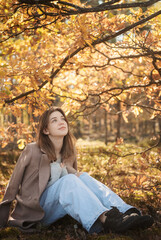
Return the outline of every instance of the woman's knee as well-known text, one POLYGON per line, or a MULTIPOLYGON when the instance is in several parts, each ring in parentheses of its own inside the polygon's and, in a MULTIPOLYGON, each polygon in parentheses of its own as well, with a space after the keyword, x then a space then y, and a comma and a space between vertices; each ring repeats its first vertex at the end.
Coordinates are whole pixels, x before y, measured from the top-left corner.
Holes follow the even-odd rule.
POLYGON ((76 188, 80 188, 79 187, 81 183, 81 180, 74 174, 69 174, 67 175, 62 178, 62 182, 61 184, 62 188, 65 188, 65 190, 69 188, 68 187, 72 188, 72 189, 76 188))
POLYGON ((68 174, 63 177, 63 178, 65 182, 75 182, 78 177, 74 174, 68 174))
POLYGON ((81 172, 80 176, 91 176, 86 172, 81 172))
POLYGON ((79 177, 83 176, 85 174, 89 175, 88 174, 84 172, 79 175, 75 174, 69 174, 64 176, 62 180, 63 180, 63 183, 68 184, 71 186, 72 185, 73 186, 78 184, 79 186, 80 182, 82 182, 79 177))

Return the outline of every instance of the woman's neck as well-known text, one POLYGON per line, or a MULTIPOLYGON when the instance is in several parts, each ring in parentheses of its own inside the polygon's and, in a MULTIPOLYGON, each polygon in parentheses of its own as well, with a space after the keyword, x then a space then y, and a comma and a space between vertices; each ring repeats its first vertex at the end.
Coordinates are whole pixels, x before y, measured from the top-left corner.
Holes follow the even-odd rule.
POLYGON ((55 150, 56 157, 57 159, 61 157, 60 151, 61 151, 63 144, 63 138, 65 137, 56 137, 58 138, 54 137, 55 138, 50 137, 50 139, 52 142, 54 146, 55 150))

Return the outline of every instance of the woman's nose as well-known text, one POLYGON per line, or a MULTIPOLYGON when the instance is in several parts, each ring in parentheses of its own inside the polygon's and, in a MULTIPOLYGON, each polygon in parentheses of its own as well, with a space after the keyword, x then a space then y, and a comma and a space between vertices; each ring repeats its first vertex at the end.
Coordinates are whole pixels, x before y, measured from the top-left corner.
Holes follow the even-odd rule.
POLYGON ((64 121, 62 120, 60 120, 59 123, 60 125, 64 125, 64 121))

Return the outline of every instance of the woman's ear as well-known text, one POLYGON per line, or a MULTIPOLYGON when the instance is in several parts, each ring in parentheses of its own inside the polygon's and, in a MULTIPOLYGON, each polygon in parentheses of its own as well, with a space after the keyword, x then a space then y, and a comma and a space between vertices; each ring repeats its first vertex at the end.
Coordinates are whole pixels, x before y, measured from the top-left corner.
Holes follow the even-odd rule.
POLYGON ((46 129, 44 129, 43 132, 46 136, 47 135, 49 134, 49 131, 46 129))

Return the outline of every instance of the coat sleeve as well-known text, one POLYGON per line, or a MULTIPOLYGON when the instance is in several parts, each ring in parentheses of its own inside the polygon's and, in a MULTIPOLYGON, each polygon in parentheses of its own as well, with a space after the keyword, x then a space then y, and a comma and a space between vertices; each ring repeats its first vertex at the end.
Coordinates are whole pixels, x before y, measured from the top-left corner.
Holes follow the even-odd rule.
POLYGON ((12 201, 15 200, 16 195, 18 192, 22 181, 26 166, 29 164, 31 157, 32 153, 32 149, 28 144, 21 154, 18 160, 14 169, 11 177, 5 192, 3 200, 0 204, 0 227, 4 227, 7 224, 9 216, 10 208, 12 201))

